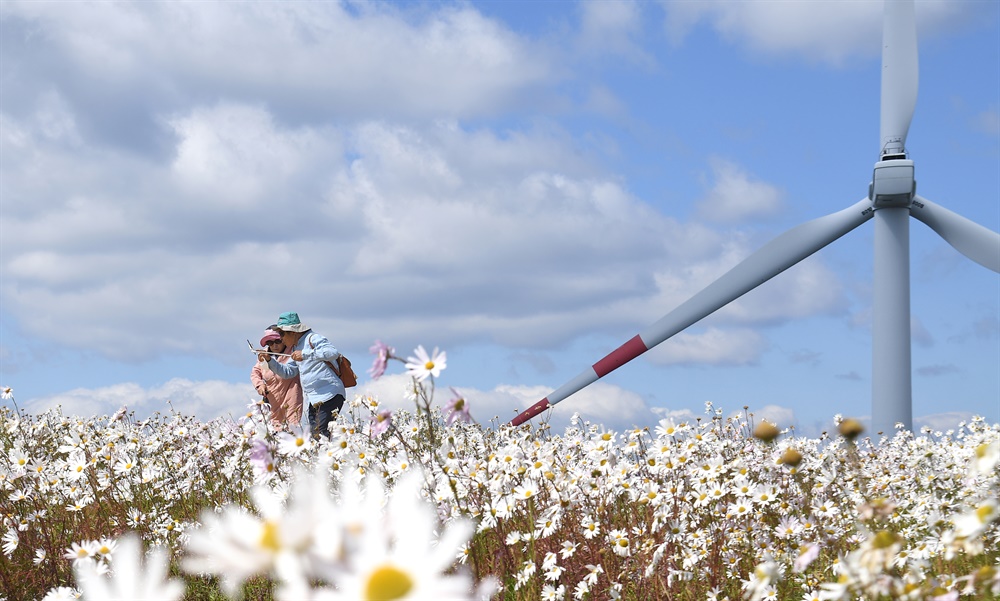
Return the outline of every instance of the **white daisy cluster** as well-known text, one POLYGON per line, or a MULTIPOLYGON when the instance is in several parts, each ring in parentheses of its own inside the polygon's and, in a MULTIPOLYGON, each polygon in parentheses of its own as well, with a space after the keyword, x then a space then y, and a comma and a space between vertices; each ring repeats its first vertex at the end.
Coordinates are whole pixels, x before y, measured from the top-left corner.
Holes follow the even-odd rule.
POLYGON ((67 418, 53 411, 35 417, 0 408, 0 586, 6 599, 106 598, 109 590, 124 598, 179 599, 178 578, 167 578, 169 564, 183 570, 187 586, 218 586, 231 598, 264 581, 270 599, 488 599, 496 581, 506 599, 929 599, 992 598, 1000 594, 1000 427, 976 419, 951 432, 899 433, 877 445, 837 435, 806 439, 787 432, 755 438, 751 416, 727 419, 709 404, 704 418, 685 423, 665 420, 654 430, 611 431, 577 419, 560 435, 541 428, 485 427, 446 417, 439 408, 393 412, 390 426, 371 417, 379 412, 376 398, 357 397, 345 407, 330 436, 315 440, 293 432, 274 432, 258 406, 241 418, 203 423, 174 414, 138 421, 124 411, 109 418, 67 418))

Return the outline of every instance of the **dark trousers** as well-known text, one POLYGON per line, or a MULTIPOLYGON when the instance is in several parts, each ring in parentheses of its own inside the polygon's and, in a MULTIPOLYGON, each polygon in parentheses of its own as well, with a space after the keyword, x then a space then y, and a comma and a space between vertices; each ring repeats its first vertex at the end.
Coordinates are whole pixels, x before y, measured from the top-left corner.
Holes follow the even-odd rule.
POLYGON ((308 409, 308 417, 311 429, 311 433, 313 437, 317 437, 321 435, 329 436, 328 425, 334 421, 336 415, 338 415, 343 406, 346 398, 342 395, 337 395, 325 401, 311 404, 308 409))

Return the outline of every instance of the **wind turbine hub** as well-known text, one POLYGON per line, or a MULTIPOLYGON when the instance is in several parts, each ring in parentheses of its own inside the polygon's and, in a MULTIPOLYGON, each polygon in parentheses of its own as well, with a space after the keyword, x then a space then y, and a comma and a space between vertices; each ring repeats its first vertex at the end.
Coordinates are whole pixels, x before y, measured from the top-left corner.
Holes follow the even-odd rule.
POLYGON ((869 187, 869 197, 876 209, 888 207, 909 207, 913 200, 916 190, 913 161, 903 158, 891 158, 884 156, 882 160, 875 164, 872 182, 869 187))

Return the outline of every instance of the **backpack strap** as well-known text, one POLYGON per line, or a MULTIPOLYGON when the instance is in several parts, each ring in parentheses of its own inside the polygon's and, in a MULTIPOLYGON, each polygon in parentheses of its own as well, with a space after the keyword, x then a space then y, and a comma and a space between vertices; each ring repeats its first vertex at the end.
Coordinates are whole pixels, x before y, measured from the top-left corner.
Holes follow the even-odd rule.
MULTIPOLYGON (((324 361, 324 363, 330 367, 338 378, 340 378, 340 371, 336 365, 336 364, 330 361, 324 361)), ((312 334, 311 332, 307 340, 311 349, 315 351, 315 347, 311 339, 312 334)))

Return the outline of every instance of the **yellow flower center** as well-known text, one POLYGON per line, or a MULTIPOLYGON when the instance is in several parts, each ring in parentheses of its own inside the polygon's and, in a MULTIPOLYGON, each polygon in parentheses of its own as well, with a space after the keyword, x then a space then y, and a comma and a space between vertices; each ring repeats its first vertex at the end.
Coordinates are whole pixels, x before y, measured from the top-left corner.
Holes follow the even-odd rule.
POLYGON ((978 507, 975 513, 979 521, 984 524, 988 522, 993 513, 994 508, 990 505, 983 505, 978 507))
POLYGON ((429 371, 434 369, 435 365, 433 361, 427 361, 425 364, 425 369, 429 371))
POLYGON ((390 601, 404 598, 413 586, 413 581, 407 573, 391 565, 383 565, 372 572, 365 586, 364 597, 365 601, 390 601))
POLYGON ((305 439, 301 437, 297 437, 295 443, 296 446, 301 446, 305 443, 305 439))
POLYGON ((885 549, 890 547, 896 543, 898 539, 895 534, 887 530, 882 530, 876 534, 873 540, 873 547, 877 549, 885 549))
POLYGON ((274 551, 280 550, 280 543, 277 524, 271 521, 266 521, 263 525, 263 531, 259 543, 262 547, 274 551))

